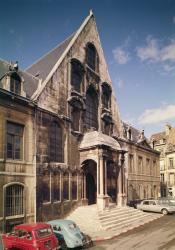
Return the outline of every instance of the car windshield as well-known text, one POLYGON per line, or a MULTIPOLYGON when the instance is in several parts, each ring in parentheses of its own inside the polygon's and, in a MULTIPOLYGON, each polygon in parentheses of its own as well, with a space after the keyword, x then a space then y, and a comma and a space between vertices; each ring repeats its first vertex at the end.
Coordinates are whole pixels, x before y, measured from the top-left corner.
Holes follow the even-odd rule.
POLYGON ((40 229, 36 231, 39 238, 41 238, 52 234, 52 230, 49 228, 42 228, 44 229, 40 229))

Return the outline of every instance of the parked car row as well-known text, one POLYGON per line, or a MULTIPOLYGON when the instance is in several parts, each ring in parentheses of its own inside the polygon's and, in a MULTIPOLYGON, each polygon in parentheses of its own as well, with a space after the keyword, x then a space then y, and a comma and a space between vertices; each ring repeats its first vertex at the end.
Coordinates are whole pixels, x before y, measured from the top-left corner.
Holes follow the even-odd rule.
POLYGON ((173 201, 166 199, 159 199, 155 200, 152 199, 148 200, 144 200, 139 203, 141 204, 137 204, 137 209, 144 211, 156 212, 161 213, 165 215, 175 213, 175 203, 173 201))
POLYGON ((81 232, 79 228, 73 221, 69 220, 54 220, 47 223, 43 223, 23 224, 15 226, 12 232, 8 233, 2 235, 2 244, 4 245, 4 249, 8 249, 31 250, 53 250, 62 249, 64 250, 70 248, 81 247, 85 248, 90 247, 93 245, 91 238, 87 235, 81 232))

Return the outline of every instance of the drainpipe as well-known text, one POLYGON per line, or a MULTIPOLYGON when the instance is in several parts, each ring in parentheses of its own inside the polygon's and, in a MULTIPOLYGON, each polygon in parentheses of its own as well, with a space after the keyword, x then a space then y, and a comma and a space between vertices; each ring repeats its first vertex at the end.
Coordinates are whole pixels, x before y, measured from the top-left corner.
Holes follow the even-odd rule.
POLYGON ((37 115, 37 110, 35 106, 34 110, 35 114, 34 115, 34 155, 33 159, 34 175, 34 222, 36 222, 36 201, 37 203, 36 198, 36 145, 37 129, 36 123, 37 115))

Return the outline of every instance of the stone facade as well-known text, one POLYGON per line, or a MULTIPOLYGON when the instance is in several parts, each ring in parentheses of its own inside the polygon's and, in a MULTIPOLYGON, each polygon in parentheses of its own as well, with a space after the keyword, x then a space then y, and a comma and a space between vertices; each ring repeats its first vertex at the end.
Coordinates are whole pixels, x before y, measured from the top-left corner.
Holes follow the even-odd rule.
POLYGON ((124 167, 125 177, 124 179, 125 183, 125 190, 128 204, 132 204, 133 202, 137 202, 137 200, 156 198, 160 196, 160 183, 159 160, 159 152, 151 148, 150 144, 148 140, 144 135, 144 131, 139 131, 133 127, 123 122, 123 137, 121 140, 122 145, 126 150, 124 167))
MULTIPOLYGON (((51 190, 50 195, 47 202, 43 202, 43 197, 39 195, 37 207, 39 207, 37 218, 40 220, 62 217, 67 213, 75 206, 82 204, 92 204, 97 202, 99 209, 103 209, 108 205, 109 199, 107 191, 107 165, 111 166, 112 171, 115 170, 115 174, 113 187, 108 186, 113 189, 113 200, 117 201, 117 178, 121 163, 119 159, 124 153, 119 144, 112 136, 114 135, 119 136, 122 129, 122 126, 111 83, 95 23, 94 17, 91 13, 87 21, 82 25, 78 31, 78 36, 74 35, 75 40, 68 52, 48 80, 43 91, 36 93, 38 104, 41 110, 37 112, 38 135, 37 140, 37 186, 38 194, 42 193, 44 188, 42 183, 45 170, 51 178, 51 182, 47 190, 51 190), (54 120, 58 123, 62 131, 63 157, 61 162, 55 162, 49 159, 49 131, 54 120), (97 115, 96 127, 87 125, 86 117, 87 107, 87 95, 88 91, 97 100, 97 104, 96 117, 97 115), (60 195, 59 200, 53 201, 53 190, 52 177, 54 172, 58 172, 60 177, 60 195), (87 49, 89 43, 95 49, 97 64, 94 70, 87 64, 87 49), (78 64, 78 70, 82 77, 80 86, 78 90, 73 84, 72 68, 74 64, 78 64), (66 178, 63 173, 67 173, 69 177, 69 195, 65 200, 64 182, 66 178), (73 175, 77 177, 77 183, 76 198, 72 198, 73 175), (102 99, 104 90, 109 92, 109 103, 105 106, 102 99), (78 119, 74 118, 74 110, 78 113, 78 119), (94 139, 90 142, 91 136, 94 139), (105 126, 109 128, 105 130, 105 126), (108 141, 112 144, 107 143, 108 141)), ((35 64, 33 68, 29 68, 29 72, 33 74, 37 68, 35 64)), ((96 107, 89 108, 91 110, 96 107)))
POLYGON ((161 196, 164 197, 172 196, 175 197, 175 129, 171 125, 167 124, 164 131, 156 134, 151 135, 152 147, 155 149, 160 152, 160 169, 161 191, 161 196))
MULTIPOLYGON (((91 12, 77 31, 60 45, 23 72, 18 70, 17 66, 1 63, 4 75, 0 69, 1 79, 0 84, 2 96, 6 94, 10 98, 0 104, 1 116, 0 130, 3 140, 0 146, 0 154, 2 155, 1 168, 7 180, 1 180, 1 190, 5 189, 7 183, 20 184, 24 189, 17 187, 16 194, 23 192, 20 202, 25 202, 25 212, 23 216, 23 221, 29 222, 33 220, 42 221, 63 217, 77 206, 97 203, 99 211, 109 207, 109 201, 121 206, 126 205, 129 187, 136 189, 137 181, 144 190, 131 198, 136 199, 145 197, 144 187, 149 186, 152 197, 156 197, 158 190, 158 172, 154 176, 140 172, 132 173, 129 165, 129 155, 133 154, 136 159, 137 155, 145 159, 150 159, 151 169, 153 160, 156 162, 154 167, 157 171, 157 160, 158 155, 155 150, 151 149, 145 141, 137 142, 126 138, 123 134, 124 127, 120 117, 119 111, 97 30, 94 16, 91 12), (12 142, 8 143, 6 137, 5 123, 8 119, 14 123, 7 126, 17 129, 19 133, 10 135, 11 140, 19 140, 21 144, 12 142), (6 154, 10 156, 11 150, 17 145, 23 153, 23 157, 18 156, 18 163, 12 156, 10 161, 4 158, 6 154), (9 68, 15 72, 8 73, 9 68), (17 127, 13 124, 23 124, 17 127), (9 151, 4 150, 7 146, 9 151)), ((15 207, 15 218, 17 218, 18 208, 13 199, 11 201, 12 191, 10 188, 7 195, 11 198, 6 199, 3 192, 1 199, 9 202, 11 207, 15 207)), ((1 218, 2 224, 6 226, 6 217, 3 211, 7 210, 8 206, 3 205, 3 209, 1 218)), ((12 218, 14 224, 19 222, 12 218)), ((13 149, 14 153, 19 153, 18 151, 13 149)), ((136 160, 136 169, 138 164, 136 160)))
POLYGON ((35 220, 35 196, 36 192, 35 175, 36 177, 35 171, 36 167, 35 162, 35 132, 34 121, 35 117, 34 112, 34 105, 27 100, 21 97, 0 88, 0 165, 0 216, 0 231, 8 231, 12 228, 14 224, 24 223, 26 221, 31 222, 35 220), (21 135, 18 135, 18 130, 21 130, 21 135))

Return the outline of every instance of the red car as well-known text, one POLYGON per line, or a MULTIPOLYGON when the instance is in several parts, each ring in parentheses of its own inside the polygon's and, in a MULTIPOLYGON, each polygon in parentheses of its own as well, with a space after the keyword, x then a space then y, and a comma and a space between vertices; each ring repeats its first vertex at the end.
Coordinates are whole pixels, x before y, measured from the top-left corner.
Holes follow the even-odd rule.
POLYGON ((3 240, 5 249, 10 249, 31 250, 55 250, 59 249, 59 246, 58 241, 54 234, 50 225, 43 223, 36 223, 34 224, 23 224, 15 226, 13 232, 5 234, 2 235, 3 240))

